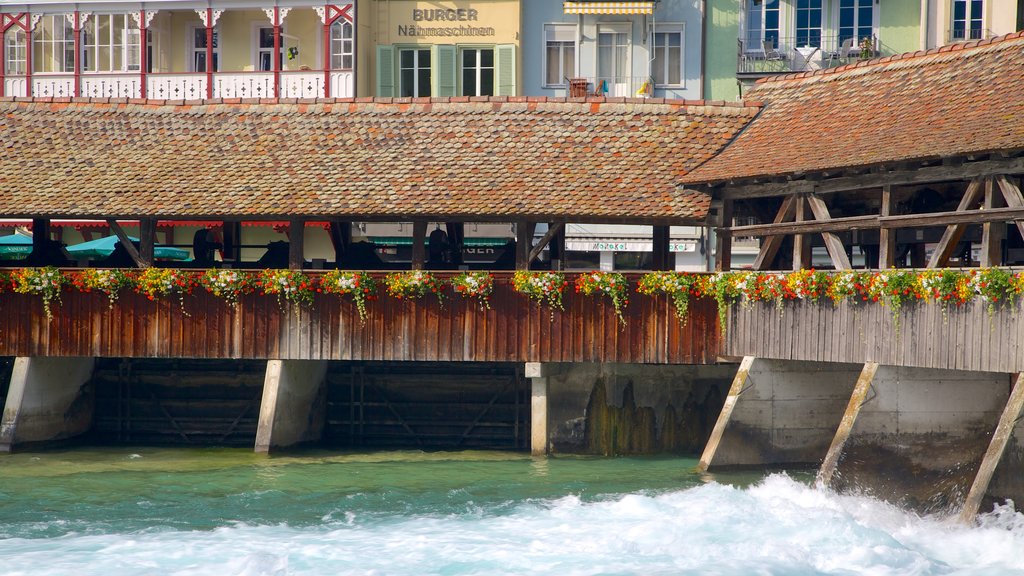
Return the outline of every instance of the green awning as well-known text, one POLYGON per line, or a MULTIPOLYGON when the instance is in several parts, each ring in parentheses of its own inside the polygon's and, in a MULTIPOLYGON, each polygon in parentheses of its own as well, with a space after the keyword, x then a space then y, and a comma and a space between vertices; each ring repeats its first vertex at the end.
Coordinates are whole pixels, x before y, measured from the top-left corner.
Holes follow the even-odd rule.
MULTIPOLYGON (((105 258, 111 255, 119 241, 118 237, 113 235, 67 247, 66 251, 74 258, 84 259, 105 258)), ((188 260, 190 255, 188 250, 159 245, 154 246, 154 257, 158 259, 181 260, 188 260)), ((129 236, 131 242, 138 242, 137 238, 129 236)))
MULTIPOLYGON (((488 247, 503 246, 511 239, 507 238, 485 237, 474 237, 470 238, 466 238, 464 242, 464 246, 469 247, 488 247)), ((374 236, 369 239, 376 244, 386 246, 412 246, 412 237, 380 236, 374 236)))
POLYGON ((32 237, 20 234, 13 234, 0 237, 0 260, 11 260, 25 258, 32 252, 32 237))

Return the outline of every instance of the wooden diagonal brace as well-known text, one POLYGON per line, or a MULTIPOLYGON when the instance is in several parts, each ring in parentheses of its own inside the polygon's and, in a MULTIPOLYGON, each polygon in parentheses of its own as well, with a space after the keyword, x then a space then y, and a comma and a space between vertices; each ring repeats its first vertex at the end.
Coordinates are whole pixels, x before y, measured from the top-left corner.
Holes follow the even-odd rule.
MULTIPOLYGON (((832 260, 834 266, 836 270, 850 270, 852 267, 843 244, 836 234, 829 232, 822 232, 822 236, 827 250, 832 260)), ((816 220, 821 221, 830 221, 831 217, 827 207, 823 200, 815 194, 808 194, 807 199, 816 220)))
MULTIPOLYGON (((945 266, 948 262, 953 250, 959 242, 966 228, 966 224, 955 224, 947 226, 926 268, 937 268, 945 266)), ((975 178, 970 182, 958 207, 956 212, 966 212, 976 205, 981 195, 983 178, 975 178)))
MULTIPOLYGON (((1019 187, 1012 182, 1005 176, 997 176, 996 181, 1002 193, 1007 206, 1013 208, 1024 208, 1024 198, 1019 187)), ((1024 220, 1015 220, 1014 222, 1022 237, 1024 237, 1024 220)))
POLYGON ((147 268, 149 267, 142 258, 139 252, 127 234, 116 220, 112 219, 107 219, 107 224, 119 239, 122 245, 129 255, 139 268, 147 268))
POLYGON ((530 251, 528 257, 528 262, 532 262, 559 232, 563 226, 563 223, 559 222, 550 225, 546 233, 530 251))
MULTIPOLYGON (((782 240, 782 236, 770 236, 763 240, 759 253, 753 264, 753 269, 758 270, 763 270, 772 263, 781 245, 782 240)), ((794 216, 796 201, 796 196, 789 196, 784 199, 772 224, 779 224, 791 220, 794 216)))

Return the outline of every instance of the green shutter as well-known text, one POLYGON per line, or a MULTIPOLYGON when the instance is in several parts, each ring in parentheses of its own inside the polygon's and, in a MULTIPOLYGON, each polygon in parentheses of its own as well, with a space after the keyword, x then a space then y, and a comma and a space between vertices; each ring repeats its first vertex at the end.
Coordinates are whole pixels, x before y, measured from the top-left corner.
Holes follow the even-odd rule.
POLYGON ((377 86, 376 95, 383 97, 395 97, 395 51, 392 45, 378 45, 376 53, 376 74, 377 86))
POLYGON ((457 48, 452 45, 433 45, 432 50, 432 96, 455 96, 457 85, 457 48))
POLYGON ((517 95, 517 91, 516 80, 517 76, 516 65, 516 45, 498 45, 496 48, 496 67, 497 89, 496 95, 501 96, 513 96, 517 95))

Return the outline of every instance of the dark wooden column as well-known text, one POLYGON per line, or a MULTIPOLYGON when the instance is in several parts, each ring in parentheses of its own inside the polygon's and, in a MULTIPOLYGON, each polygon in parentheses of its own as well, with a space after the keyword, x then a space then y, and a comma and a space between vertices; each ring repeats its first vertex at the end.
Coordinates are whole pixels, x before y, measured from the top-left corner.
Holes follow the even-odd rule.
MULTIPOLYGON (((980 257, 980 266, 985 267, 999 266, 1003 264, 1002 254, 1002 244, 1006 234, 1006 222, 999 221, 997 222, 987 222, 983 223, 982 247, 980 257)), ((984 183, 984 200, 983 208, 987 210, 1003 207, 1002 196, 996 189, 994 177, 987 177, 984 183)))
POLYGON ((565 267, 565 227, 561 226, 549 244, 549 248, 552 270, 563 270, 565 267))
POLYGON ((147 79, 148 57, 147 40, 148 30, 146 14, 146 10, 142 9, 139 14, 140 46, 140 98, 147 99, 147 79))
POLYGON ((412 255, 411 268, 414 270, 423 270, 426 259, 426 245, 425 247, 427 223, 426 221, 417 221, 413 223, 413 234, 412 255))
POLYGON ((346 254, 351 243, 352 231, 352 222, 343 222, 331 221, 329 224, 329 235, 335 254, 335 262, 340 263, 346 254))
POLYGON ((721 230, 724 227, 731 227, 733 218, 733 200, 726 199, 722 201, 721 213, 718 219, 718 223, 719 229, 716 236, 716 271, 727 271, 731 269, 732 241, 731 232, 721 230))
POLYGON ((448 237, 449 248, 451 257, 451 264, 457 266, 463 264, 463 249, 465 240, 464 223, 458 222, 448 222, 446 225, 446 233, 448 237))
POLYGON ((522 221, 516 222, 516 263, 515 268, 518 270, 527 270, 530 268, 532 244, 534 232, 536 224, 532 222, 522 221))
POLYGON ((152 267, 155 260, 154 254, 156 235, 156 220, 150 218, 140 219, 140 241, 139 256, 143 267, 152 267))
POLYGON ((274 98, 281 98, 281 33, 280 10, 276 5, 273 9, 273 23, 274 53, 272 59, 273 81, 274 98))
POLYGON ((206 11, 205 25, 206 43, 206 77, 207 81, 206 92, 206 98, 212 99, 214 94, 214 90, 213 73, 214 69, 213 58, 214 16, 213 10, 209 8, 206 11))
POLYGON ((45 252, 45 247, 50 235, 49 219, 32 219, 32 254, 34 261, 41 262, 37 259, 45 252))
POLYGON ((670 227, 666 226, 654 226, 653 229, 652 241, 653 255, 652 269, 658 271, 672 270, 674 267, 670 261, 669 242, 670 244, 670 227))
MULTIPOLYGON (((77 97, 81 96, 81 73, 82 71, 81 58, 82 47, 81 42, 81 17, 80 12, 76 10, 73 14, 73 47, 74 51, 73 60, 73 96, 77 97)), ((31 41, 28 49, 32 50, 31 41)))
MULTIPOLYGON (((811 255, 810 242, 810 236, 805 234, 797 234, 793 236, 793 245, 792 270, 799 270, 803 268, 810 268, 811 255)), ((805 211, 807 204, 806 199, 802 194, 796 198, 795 217, 795 222, 802 222, 807 219, 805 211)))
POLYGON ((305 224, 303 220, 291 220, 289 223, 289 269, 296 270, 302 270, 304 263, 304 246, 305 224))

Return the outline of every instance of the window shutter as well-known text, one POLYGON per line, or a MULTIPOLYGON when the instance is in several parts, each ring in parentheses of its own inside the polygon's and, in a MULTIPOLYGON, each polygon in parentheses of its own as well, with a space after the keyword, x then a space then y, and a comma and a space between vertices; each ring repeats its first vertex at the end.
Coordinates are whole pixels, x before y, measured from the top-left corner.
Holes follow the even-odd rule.
POLYGON ((434 45, 432 61, 433 70, 432 79, 432 95, 444 97, 456 95, 457 63, 457 48, 453 45, 434 45))
POLYGON ((513 96, 517 95, 516 77, 517 77, 516 64, 516 45, 498 45, 496 48, 496 66, 497 88, 496 95, 501 96, 513 96))
POLYGON ((391 97, 395 96, 395 51, 393 46, 389 45, 378 45, 376 55, 376 64, 377 86, 376 95, 382 97, 391 97))

